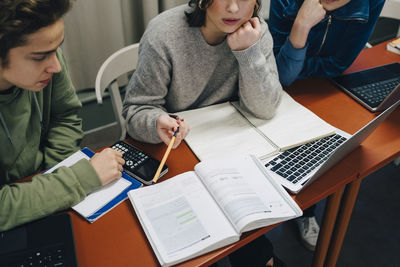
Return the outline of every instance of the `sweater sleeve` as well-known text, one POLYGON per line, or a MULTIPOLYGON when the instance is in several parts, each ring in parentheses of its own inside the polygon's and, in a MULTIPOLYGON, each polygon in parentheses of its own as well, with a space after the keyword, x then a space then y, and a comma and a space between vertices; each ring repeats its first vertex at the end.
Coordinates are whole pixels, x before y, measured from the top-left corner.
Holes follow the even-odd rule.
POLYGON ((131 137, 137 140, 152 143, 160 143, 161 140, 157 132, 157 120, 160 115, 166 112, 165 104, 166 102, 165 98, 168 92, 168 87, 170 80, 171 65, 151 44, 148 40, 150 38, 142 38, 139 49, 139 59, 137 67, 128 84, 124 101, 122 114, 126 121, 127 131, 131 137))
POLYGON ((2 186, 0 190, 0 232, 19 225, 45 216, 54 212, 68 208, 84 199, 86 195, 97 188, 101 185, 96 173, 89 161, 84 159, 69 167, 61 167, 53 173, 37 175, 29 182, 10 184, 2 186))
POLYGON ((280 100, 282 89, 279 79, 275 60, 272 48, 272 38, 268 30, 266 23, 262 23, 263 32, 260 40, 247 49, 233 52, 239 63, 239 98, 241 107, 250 112, 257 117, 264 119, 269 119, 274 116, 275 112, 280 100))
POLYGON ((50 108, 51 109, 48 127, 46 134, 45 142, 43 142, 44 148, 44 168, 50 168, 70 155, 79 149, 79 144, 83 136, 82 127, 82 121, 78 116, 78 112, 81 107, 81 104, 76 94, 75 89, 70 78, 65 61, 60 49, 56 52, 63 70, 60 73, 54 74, 52 81, 51 99, 50 108))

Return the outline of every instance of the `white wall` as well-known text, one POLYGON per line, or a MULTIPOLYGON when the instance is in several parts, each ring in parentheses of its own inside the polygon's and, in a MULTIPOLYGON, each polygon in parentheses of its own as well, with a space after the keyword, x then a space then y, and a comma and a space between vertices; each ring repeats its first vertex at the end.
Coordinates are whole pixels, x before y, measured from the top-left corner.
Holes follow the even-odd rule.
POLYGON ((262 6, 260 14, 261 17, 265 19, 268 19, 269 15, 270 1, 271 0, 262 0, 262 6))
POLYGON ((98 69, 105 59, 104 55, 108 55, 123 46, 125 42, 123 31, 124 28, 121 18, 121 1, 97 0, 85 0, 83 1, 74 1, 72 10, 64 17, 65 27, 65 40, 63 46, 63 50, 68 63, 72 79, 77 89, 94 87, 94 80, 98 69))
POLYGON ((154 16, 158 14, 158 0, 84 0, 80 1, 73 1, 73 5, 71 11, 64 17, 65 27, 65 40, 62 47, 68 64, 72 79, 77 90, 88 88, 94 88, 94 84, 97 72, 103 62, 115 51, 125 46, 139 41, 141 36, 148 21, 154 16))
POLYGON ((381 16, 393 18, 400 19, 400 0, 386 0, 384 7, 382 11, 381 16))
MULTIPOLYGON (((139 41, 142 34, 149 21, 161 11, 171 8, 177 5, 188 3, 188 0, 83 0, 79 1, 73 1, 73 9, 65 16, 65 41, 63 47, 64 51, 70 70, 72 78, 78 90, 84 88, 93 88, 95 79, 97 72, 101 65, 107 57, 117 50, 125 46, 139 41)), ((381 15, 400 19, 400 0, 387 0, 381 15)), ((267 19, 269 14, 270 0, 262 0, 262 8, 260 14, 262 18, 267 19)))
POLYGON ((160 10, 166 10, 179 5, 186 4, 190 1, 186 0, 161 0, 160 3, 160 10))

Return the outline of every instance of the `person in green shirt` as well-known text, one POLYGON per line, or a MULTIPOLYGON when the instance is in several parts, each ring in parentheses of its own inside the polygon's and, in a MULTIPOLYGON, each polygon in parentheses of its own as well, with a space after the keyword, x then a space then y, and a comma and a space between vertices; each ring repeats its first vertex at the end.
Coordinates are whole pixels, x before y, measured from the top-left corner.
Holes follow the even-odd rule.
POLYGON ((57 211, 68 208, 84 199, 92 191, 120 177, 123 163, 122 154, 110 148, 95 155, 90 161, 82 160, 70 167, 62 167, 50 174, 39 174, 33 177, 31 181, 17 182, 23 178, 36 174, 56 164, 78 150, 83 134, 81 127, 81 119, 76 115, 81 106, 70 78, 60 46, 64 39, 64 26, 62 17, 70 8, 70 0, 18 0, 14 1, 0 1, 0 176, 0 232, 42 217, 57 211))

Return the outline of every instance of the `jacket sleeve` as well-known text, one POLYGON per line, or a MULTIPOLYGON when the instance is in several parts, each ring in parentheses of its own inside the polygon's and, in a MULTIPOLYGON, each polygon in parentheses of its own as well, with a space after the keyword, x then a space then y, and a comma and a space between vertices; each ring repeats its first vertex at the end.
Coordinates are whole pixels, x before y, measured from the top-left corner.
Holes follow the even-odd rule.
POLYGON ((290 84, 299 77, 298 76, 302 70, 306 56, 307 45, 301 49, 294 48, 289 40, 289 37, 294 20, 292 20, 283 16, 284 4, 285 1, 279 1, 273 0, 271 3, 269 15, 269 23, 270 29, 273 39, 273 50, 276 58, 276 62, 279 75, 279 79, 282 85, 286 86, 290 84))
POLYGON ((273 117, 280 100, 282 89, 278 76, 275 59, 272 49, 272 38, 267 26, 266 23, 262 23, 262 35, 258 41, 250 47, 244 50, 233 52, 239 64, 239 95, 240 105, 257 117, 264 119, 269 119, 273 117))
POLYGON ((354 29, 347 29, 348 34, 338 41, 335 47, 336 53, 331 56, 325 57, 318 57, 318 56, 307 58, 304 64, 304 66, 298 78, 321 77, 332 77, 340 74, 350 66, 354 61, 363 48, 364 48, 370 37, 377 21, 384 4, 384 1, 370 1, 371 4, 368 22, 364 23, 358 23, 353 25, 354 29))
POLYGON ((0 231, 4 231, 19 225, 45 216, 57 211, 68 208, 84 199, 86 195, 100 186, 100 182, 95 171, 88 160, 82 159, 71 167, 61 167, 53 173, 37 175, 29 182, 10 184, 2 186, 0 190, 0 231))
MULTIPOLYGON (((97 174, 88 160, 82 160, 69 168, 63 167, 50 174, 40 174, 34 177, 31 182, 27 182, 11 184, 6 184, 0 187, 0 231, 9 229, 18 225, 43 217, 56 211, 68 208, 84 199, 86 195, 102 185, 97 174)), ((53 75, 51 83, 52 90, 43 90, 40 94, 48 94, 38 101, 48 101, 43 107, 43 120, 50 122, 42 124, 44 134, 41 139, 41 144, 43 151, 43 168, 49 168, 79 149, 78 143, 82 137, 81 122, 77 115, 78 110, 81 106, 69 77, 61 51, 56 51, 62 67, 62 72, 53 75)))
POLYGON ((44 99, 51 99, 50 107, 49 118, 44 118, 49 120, 48 129, 46 129, 46 135, 43 141, 44 149, 44 168, 48 168, 53 166, 78 150, 80 142, 83 136, 82 125, 82 121, 78 116, 78 112, 82 106, 76 94, 75 89, 70 78, 65 61, 60 49, 56 52, 62 68, 61 72, 53 75, 52 84, 51 96, 44 99))

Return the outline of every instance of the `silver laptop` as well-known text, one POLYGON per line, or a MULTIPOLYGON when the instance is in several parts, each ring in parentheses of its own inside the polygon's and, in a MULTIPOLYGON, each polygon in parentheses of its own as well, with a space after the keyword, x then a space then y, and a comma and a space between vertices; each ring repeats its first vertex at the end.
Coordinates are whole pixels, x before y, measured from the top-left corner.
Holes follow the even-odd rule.
POLYGON ((400 63, 392 63, 348 74, 346 74, 331 78, 331 81, 363 106, 372 112, 382 111, 384 110, 400 99, 400 63))
POLYGON ((400 100, 399 100, 362 128, 353 135, 350 135, 340 130, 335 134, 282 152, 277 156, 264 162, 268 174, 291 192, 296 194, 315 180, 362 143, 393 110, 400 105, 400 100))

